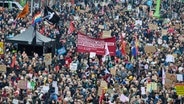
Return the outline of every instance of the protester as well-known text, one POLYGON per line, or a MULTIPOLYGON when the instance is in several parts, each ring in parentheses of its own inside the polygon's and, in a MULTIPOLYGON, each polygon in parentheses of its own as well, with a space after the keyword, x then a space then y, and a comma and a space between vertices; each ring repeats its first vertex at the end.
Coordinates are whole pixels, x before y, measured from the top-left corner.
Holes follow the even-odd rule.
MULTIPOLYGON (((166 0, 161 1, 160 8, 160 18, 155 18, 154 15, 156 5, 156 1, 152 3, 150 7, 144 0, 111 0, 101 1, 91 0, 93 1, 84 0, 84 2, 80 0, 76 0, 74 5, 68 3, 60 4, 56 4, 52 6, 59 16, 60 21, 56 24, 49 23, 49 19, 45 19, 38 23, 37 30, 43 35, 52 38, 56 40, 56 49, 64 48, 61 54, 57 50, 54 54, 50 65, 46 65, 43 56, 39 56, 35 51, 31 58, 26 52, 27 51, 21 52, 19 51, 16 44, 6 42, 6 38, 11 38, 24 31, 32 24, 32 16, 30 15, 24 18, 16 19, 19 11, 14 8, 11 10, 4 8, 0 14, 0 31, 1 41, 5 41, 5 51, 0 60, 1 65, 6 65, 7 69, 6 72, 0 72, 0 103, 3 104, 11 103, 16 104, 86 104, 183 104, 183 97, 176 93, 175 83, 183 83, 183 76, 184 72, 183 67, 184 57, 183 53, 184 49, 183 41, 184 39, 183 35, 184 31, 183 27, 184 17, 183 11, 184 9, 184 2, 170 2, 166 0), (107 55, 106 60, 102 60, 103 55, 97 55, 92 58, 89 57, 90 53, 82 53, 77 51, 77 36, 78 32, 82 32, 88 36, 96 39, 104 37, 103 31, 111 31, 111 37, 115 37, 116 41, 116 56, 111 56, 107 55), (70 67, 73 63, 78 66, 76 71, 72 71, 70 67)), ((40 9, 39 13, 45 10, 40 9)))

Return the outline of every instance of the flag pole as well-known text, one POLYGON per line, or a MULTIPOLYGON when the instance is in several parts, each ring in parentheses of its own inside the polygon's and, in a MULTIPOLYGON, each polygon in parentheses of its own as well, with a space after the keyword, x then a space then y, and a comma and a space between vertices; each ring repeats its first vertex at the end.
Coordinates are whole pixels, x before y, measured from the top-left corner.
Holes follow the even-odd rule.
POLYGON ((31 0, 31 17, 33 13, 33 0, 31 0))

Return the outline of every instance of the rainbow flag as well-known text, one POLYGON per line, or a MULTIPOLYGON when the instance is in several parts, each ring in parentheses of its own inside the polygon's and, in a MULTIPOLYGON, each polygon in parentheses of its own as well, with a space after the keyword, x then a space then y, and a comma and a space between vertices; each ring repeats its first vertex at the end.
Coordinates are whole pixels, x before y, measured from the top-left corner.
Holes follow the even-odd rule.
POLYGON ((34 24, 38 23, 42 21, 41 14, 42 13, 37 13, 39 14, 35 14, 35 17, 34 15, 32 23, 34 24))

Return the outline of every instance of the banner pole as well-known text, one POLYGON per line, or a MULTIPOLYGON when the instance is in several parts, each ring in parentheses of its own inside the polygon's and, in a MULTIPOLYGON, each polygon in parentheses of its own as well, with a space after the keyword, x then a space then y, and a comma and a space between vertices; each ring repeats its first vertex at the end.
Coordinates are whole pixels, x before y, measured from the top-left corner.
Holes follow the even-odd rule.
POLYGON ((31 0, 31 17, 33 14, 33 0, 31 0))

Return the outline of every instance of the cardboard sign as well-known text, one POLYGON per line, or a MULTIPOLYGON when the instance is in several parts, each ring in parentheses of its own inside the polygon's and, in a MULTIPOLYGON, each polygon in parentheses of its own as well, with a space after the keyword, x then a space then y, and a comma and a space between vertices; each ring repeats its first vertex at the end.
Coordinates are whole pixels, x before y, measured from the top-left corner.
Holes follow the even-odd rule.
POLYGON ((100 29, 104 29, 104 26, 103 25, 99 25, 98 28, 100 29))
POLYGON ((70 70, 72 71, 76 71, 78 66, 78 64, 76 63, 71 63, 70 66, 70 70))
POLYGON ((103 92, 104 93, 108 90, 102 87, 98 87, 98 96, 101 96, 103 92))
POLYGON ((6 72, 7 70, 6 65, 0 65, 0 74, 2 72, 6 72))
POLYGON ((104 88, 108 88, 108 85, 106 81, 102 80, 100 84, 100 87, 104 88))
POLYGON ((181 27, 181 25, 179 24, 175 24, 174 28, 175 26, 175 29, 180 29, 181 27))
POLYGON ((115 69, 111 69, 110 72, 112 75, 116 75, 116 69, 114 68, 115 69))
POLYGON ((174 86, 173 85, 176 81, 176 76, 177 75, 173 74, 166 73, 165 86, 166 88, 170 88, 174 86))
POLYGON ((184 84, 178 83, 179 84, 175 84, 176 91, 177 95, 183 96, 184 94, 184 84))
POLYGON ((167 33, 167 29, 162 29, 162 35, 166 35, 167 33))
POLYGON ((52 53, 46 53, 48 54, 44 54, 44 59, 45 65, 50 65, 52 61, 52 53))
POLYGON ((103 38, 110 38, 111 36, 111 31, 103 31, 102 39, 103 38))
POLYGON ((156 52, 156 50, 155 46, 146 45, 144 48, 145 52, 148 53, 152 53, 156 52))
POLYGON ((152 23, 148 24, 149 28, 152 30, 157 30, 158 28, 158 26, 154 24, 150 24, 152 23))
POLYGON ((17 86, 18 88, 23 89, 27 89, 27 81, 23 80, 19 80, 17 86))

